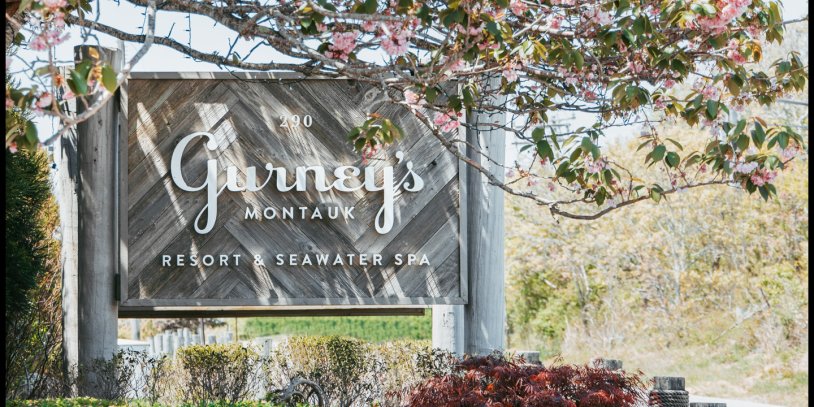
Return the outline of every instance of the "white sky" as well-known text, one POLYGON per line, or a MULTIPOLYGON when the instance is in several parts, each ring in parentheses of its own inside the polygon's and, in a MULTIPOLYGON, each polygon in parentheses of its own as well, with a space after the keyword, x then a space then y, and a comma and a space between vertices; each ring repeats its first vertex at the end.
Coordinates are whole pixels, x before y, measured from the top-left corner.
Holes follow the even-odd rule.
MULTIPOLYGON (((186 14, 161 12, 157 14, 156 35, 165 36, 171 33, 174 39, 185 42, 189 37, 187 30, 191 27, 191 40, 194 47, 203 51, 212 51, 219 50, 221 54, 225 54, 234 38, 234 33, 222 27, 214 25, 211 19, 193 15, 189 20, 186 14)), ((170 48, 154 45, 132 70, 137 72, 164 71, 226 71, 210 63, 198 62, 170 48)), ((133 6, 125 1, 118 4, 112 0, 99 0, 100 13, 99 21, 131 33, 141 33, 141 27, 146 23, 143 13, 143 8, 133 6)), ((70 39, 56 48, 56 60, 69 64, 73 59, 73 47, 82 44, 82 36, 77 26, 69 29, 70 39)), ((808 12, 808 0, 784 0, 783 5, 785 19, 804 17, 808 12)), ((252 55, 249 61, 260 62, 293 62, 291 58, 272 51, 267 47, 260 47, 252 55)), ((37 122, 40 138, 45 139, 58 130, 56 121, 41 117, 37 122)), ((117 46, 118 40, 104 34, 95 33, 95 38, 89 38, 87 42, 113 48, 117 46)), ((572 129, 580 126, 579 121, 589 125, 593 123, 592 116, 577 114, 573 120, 572 129)), ((240 40, 234 51, 244 56, 254 44, 240 40)), ((612 137, 629 134, 637 130, 629 128, 615 128, 606 133, 612 137)), ((129 59, 139 48, 141 44, 125 43, 125 60, 129 59)), ((517 155, 517 147, 507 140, 507 163, 513 161, 517 155)), ((18 56, 30 61, 44 55, 20 49, 18 56)), ((20 60, 12 60, 11 72, 22 69, 23 65, 20 60)), ((93 2, 95 9, 97 3, 93 2)))

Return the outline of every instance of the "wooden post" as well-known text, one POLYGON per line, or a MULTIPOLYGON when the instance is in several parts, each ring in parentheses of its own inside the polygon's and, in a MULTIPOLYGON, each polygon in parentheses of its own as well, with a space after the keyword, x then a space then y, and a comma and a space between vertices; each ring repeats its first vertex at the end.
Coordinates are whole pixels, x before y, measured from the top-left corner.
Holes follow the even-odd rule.
POLYGON ((458 355, 463 355, 464 351, 464 305, 434 305, 432 308, 432 347, 449 351, 458 355))
MULTIPOLYGON (((118 199, 117 178, 119 127, 118 119, 119 103, 117 95, 89 119, 77 125, 78 177, 78 286, 77 298, 78 310, 78 360, 80 368, 91 365, 94 360, 111 358, 117 349, 117 326, 116 275, 119 267, 118 252, 118 199)), ((107 61, 119 71, 123 58, 123 51, 96 47, 100 59, 107 61)), ((79 391, 81 395, 94 396, 95 385, 94 372, 89 372, 79 391)), ((76 62, 89 58, 91 46, 78 46, 74 49, 76 62)), ((85 109, 82 103, 76 103, 79 115, 85 109)))
MULTIPOLYGON (((77 294, 78 290, 77 261, 77 244, 78 222, 77 218, 78 182, 77 141, 75 133, 71 131, 55 141, 53 154, 56 167, 55 195, 59 203, 62 281, 63 365, 63 374, 68 378, 76 378, 79 361, 78 356, 78 311, 77 294)), ((63 389, 67 396, 76 396, 75 380, 70 379, 65 381, 71 387, 63 389)))
MULTIPOLYGON (((502 189, 489 183, 487 178, 471 166, 467 166, 467 183, 468 261, 468 303, 464 308, 465 352, 469 354, 487 354, 496 349, 503 350, 505 329, 504 270, 504 194, 502 189)), ((505 112, 474 111, 467 121, 471 126, 467 131, 467 155, 493 174, 502 182, 506 170, 502 167, 505 157, 505 130, 484 124, 493 123, 499 125, 505 125, 505 112)), ((483 93, 492 92, 500 87, 500 76, 492 76, 486 80, 483 93)), ((498 106, 505 103, 505 96, 494 96, 488 102, 498 106)))

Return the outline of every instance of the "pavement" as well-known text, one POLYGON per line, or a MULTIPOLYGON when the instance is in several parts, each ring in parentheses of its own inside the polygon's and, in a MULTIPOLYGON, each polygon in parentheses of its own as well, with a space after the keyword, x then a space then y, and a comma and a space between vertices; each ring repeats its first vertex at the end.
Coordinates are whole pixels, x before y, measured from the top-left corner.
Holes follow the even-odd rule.
POLYGON ((748 401, 727 399, 702 396, 698 396, 690 395, 690 402, 726 403, 726 407, 783 407, 783 406, 767 404, 752 402, 748 401))

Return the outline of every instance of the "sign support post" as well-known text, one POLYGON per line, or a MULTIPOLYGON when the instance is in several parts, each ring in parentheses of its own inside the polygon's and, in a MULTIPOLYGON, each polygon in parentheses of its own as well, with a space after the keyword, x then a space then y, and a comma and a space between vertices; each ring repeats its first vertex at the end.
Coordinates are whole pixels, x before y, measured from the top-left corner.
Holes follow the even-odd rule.
MULTIPOLYGON (((119 265, 117 223, 118 198, 116 187, 119 124, 117 119, 119 110, 118 95, 113 100, 106 104, 91 118, 77 125, 76 140, 78 162, 77 193, 78 246, 77 261, 77 290, 74 294, 77 300, 78 364, 80 368, 92 366, 94 360, 112 358, 117 348, 117 330, 118 307, 116 299, 116 275, 119 265)), ((118 68, 123 58, 123 50, 83 46, 74 48, 76 61, 89 57, 91 48, 95 49, 101 59, 118 68)), ((94 391, 94 372, 88 372, 87 381, 83 381, 80 395, 92 396, 94 391)), ((81 114, 85 107, 77 102, 77 113, 81 114)))
MULTIPOLYGON (((487 354, 496 349, 503 350, 505 345, 504 242, 504 191, 498 187, 490 184, 487 178, 471 166, 467 166, 466 186, 467 196, 467 254, 469 298, 467 305, 433 306, 433 346, 461 354, 487 354)), ((505 125, 505 113, 479 111, 475 110, 466 121, 473 126, 467 129, 467 156, 485 168, 502 182, 504 177, 505 143, 505 130, 488 124, 505 125)), ((487 78, 486 91, 500 87, 500 76, 487 78)), ((505 96, 494 96, 490 103, 497 105, 505 103, 505 96)))
MULTIPOLYGON (((470 354, 487 354, 496 349, 503 350, 505 329, 504 258, 504 191, 497 186, 490 184, 487 178, 468 165, 467 183, 468 259, 469 300, 465 308, 465 351, 470 354)), ((501 183, 504 179, 505 141, 505 130, 499 127, 505 124, 505 112, 499 111, 488 112, 474 110, 470 122, 474 127, 467 130, 467 154, 494 175, 501 183)), ((501 76, 489 76, 484 91, 496 91, 500 86, 501 76)), ((490 102, 495 105, 505 104, 505 96, 498 95, 491 98, 490 102)))

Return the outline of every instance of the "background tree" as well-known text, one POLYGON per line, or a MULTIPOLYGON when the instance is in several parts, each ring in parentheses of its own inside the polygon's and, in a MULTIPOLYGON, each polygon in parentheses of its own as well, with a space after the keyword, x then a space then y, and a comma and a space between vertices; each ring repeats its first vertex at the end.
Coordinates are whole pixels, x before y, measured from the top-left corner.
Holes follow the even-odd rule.
POLYGON ((62 361, 61 350, 62 319, 61 306, 61 271, 59 265, 60 245, 54 236, 59 221, 56 203, 50 189, 48 156, 44 151, 23 149, 15 154, 6 151, 6 208, 5 217, 6 227, 5 286, 6 309, 5 318, 5 377, 6 399, 14 397, 47 396, 59 391, 62 361))
MULTIPOLYGON (((746 399, 781 405, 798 405, 807 402, 808 357, 808 184, 809 156, 807 150, 794 152, 799 163, 777 178, 779 197, 769 202, 742 194, 736 187, 686 191, 657 205, 647 203, 623 212, 611 213, 600 222, 558 222, 532 209, 527 201, 513 197, 507 198, 507 304, 510 347, 539 349, 549 357, 560 354, 568 361, 584 361, 596 356, 624 359, 625 368, 685 376, 692 393, 746 399)), ((802 98, 775 106, 770 110, 756 106, 747 107, 740 115, 760 115, 771 122, 797 128, 808 138, 808 99, 802 98)), ((627 167, 656 179, 668 177, 658 166, 647 168, 634 153, 636 140, 628 137, 607 146, 627 167)), ((799 46, 808 36, 807 22, 789 27, 786 44, 766 50, 768 58, 799 48, 801 61, 808 62, 808 48, 799 46)), ((700 136, 681 123, 659 125, 660 133, 690 147, 700 136)))
MULTIPOLYGON (((214 63, 221 67, 255 70, 279 70, 368 82, 389 92, 392 102, 406 105, 438 138, 439 144, 483 173, 494 184, 515 195, 528 198, 557 216, 592 220, 615 209, 700 186, 733 184, 767 199, 776 194, 773 178, 790 164, 781 151, 800 148, 804 142, 794 128, 773 125, 754 115, 734 120, 730 114, 751 103, 770 105, 783 95, 804 89, 808 67, 793 52, 764 69, 757 66, 763 56, 763 45, 782 42, 785 24, 776 1, 723 0, 663 1, 455 1, 298 1, 267 4, 252 0, 198 1, 187 0, 130 0, 127 5, 145 7, 144 33, 132 33, 118 26, 121 22, 104 20, 85 0, 24 1, 20 8, 30 12, 22 42, 48 55, 25 69, 40 86, 7 91, 7 105, 30 106, 38 113, 59 117, 64 125, 48 142, 91 115, 109 96, 88 105, 85 98, 94 93, 111 94, 152 44, 169 47, 198 60, 214 63), (465 140, 444 136, 460 126, 500 126, 524 141, 537 158, 521 171, 523 182, 507 183, 465 155, 463 147, 484 155, 476 146, 467 146, 465 140), (120 72, 91 56, 62 77, 53 64, 53 47, 65 41, 65 25, 84 27, 84 42, 97 32, 144 45, 120 72), (156 33, 156 20, 170 13, 203 16, 234 33, 228 49, 216 51, 193 47, 191 39, 181 39, 177 33, 156 33), (624 166, 603 147, 602 135, 610 128, 638 123, 647 127, 638 147, 647 163, 664 168, 668 180, 653 180, 624 166), (654 123, 673 120, 705 128, 691 150, 659 133, 654 123), (584 112, 592 117, 589 124, 565 133, 547 125, 554 114, 564 111, 584 112), (507 114, 507 123, 467 123, 461 119, 473 109, 507 114), (77 97, 89 107, 81 116, 69 114, 56 96, 64 100, 77 97), (256 49, 268 49, 280 58, 270 61, 251 58, 256 49), (546 166, 556 170, 545 176, 536 175, 533 166, 546 166), (549 189, 538 192, 530 187, 543 181, 549 189), (676 83, 693 85, 674 89, 676 83)), ((359 152, 372 157, 402 133, 387 117, 372 116, 349 135, 359 152)), ((7 147, 19 142, 35 144, 37 138, 12 136, 7 132, 7 147)))

